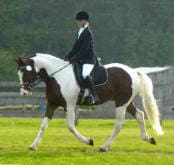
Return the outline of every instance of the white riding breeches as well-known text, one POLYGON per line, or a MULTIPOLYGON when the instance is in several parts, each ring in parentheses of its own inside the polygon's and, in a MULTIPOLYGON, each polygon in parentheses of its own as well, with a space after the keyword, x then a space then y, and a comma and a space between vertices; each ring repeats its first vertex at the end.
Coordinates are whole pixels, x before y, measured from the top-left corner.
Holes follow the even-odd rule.
POLYGON ((82 71, 82 76, 85 80, 87 76, 89 76, 94 67, 94 65, 92 64, 83 64, 82 71))

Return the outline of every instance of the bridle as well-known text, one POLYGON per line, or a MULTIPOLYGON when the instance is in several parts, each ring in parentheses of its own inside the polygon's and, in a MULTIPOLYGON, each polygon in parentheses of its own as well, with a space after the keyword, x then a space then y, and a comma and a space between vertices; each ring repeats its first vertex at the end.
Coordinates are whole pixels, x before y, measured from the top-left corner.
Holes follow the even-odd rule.
MULTIPOLYGON (((52 78, 54 75, 63 70, 71 64, 69 63, 67 64, 61 68, 47 76, 47 77, 43 79, 37 74, 37 79, 33 82, 25 82, 22 84, 19 85, 21 86, 19 87, 24 88, 25 84, 26 85, 31 89, 39 84, 45 80, 49 78, 52 78)), ((21 66, 19 69, 21 70, 26 68, 26 66, 21 66)))

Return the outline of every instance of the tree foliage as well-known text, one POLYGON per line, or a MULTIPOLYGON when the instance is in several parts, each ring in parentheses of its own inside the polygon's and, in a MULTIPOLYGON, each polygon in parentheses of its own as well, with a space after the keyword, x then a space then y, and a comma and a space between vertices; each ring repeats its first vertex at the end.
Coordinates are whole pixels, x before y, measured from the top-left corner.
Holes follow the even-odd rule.
POLYGON ((85 10, 89 12, 91 17, 91 27, 94 34, 96 55, 101 57, 103 59, 103 63, 116 62, 124 63, 135 67, 136 66, 173 65, 174 61, 174 20, 174 2, 170 0, 163 1, 159 0, 131 0, 95 0, 91 1, 87 0, 82 1, 78 0, 14 0, 0 0, 0 56, 6 52, 7 56, 27 56, 39 52, 49 53, 63 58, 71 48, 74 42, 77 28, 74 19, 75 14, 80 10, 85 10))

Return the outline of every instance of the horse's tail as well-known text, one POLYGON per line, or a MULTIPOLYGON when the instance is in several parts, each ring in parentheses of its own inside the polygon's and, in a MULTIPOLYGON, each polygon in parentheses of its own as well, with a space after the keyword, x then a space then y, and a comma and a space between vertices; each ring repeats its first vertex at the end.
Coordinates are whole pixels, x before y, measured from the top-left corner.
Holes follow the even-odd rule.
POLYGON ((152 126, 159 136, 163 134, 163 131, 160 122, 160 115, 158 107, 155 99, 153 93, 153 85, 151 79, 144 73, 140 73, 140 95, 142 98, 142 100, 143 106, 152 126))

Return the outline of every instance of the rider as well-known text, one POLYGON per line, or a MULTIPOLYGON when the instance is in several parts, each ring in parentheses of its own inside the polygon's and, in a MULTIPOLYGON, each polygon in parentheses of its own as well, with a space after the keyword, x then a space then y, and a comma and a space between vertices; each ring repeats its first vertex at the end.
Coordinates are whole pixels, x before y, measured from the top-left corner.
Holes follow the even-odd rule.
POLYGON ((82 66, 82 76, 84 80, 86 83, 87 87, 90 91, 89 102, 92 104, 99 100, 98 99, 95 89, 93 80, 90 74, 93 69, 95 64, 96 64, 96 59, 93 48, 93 36, 91 31, 89 27, 89 17, 88 13, 84 11, 81 11, 76 14, 76 18, 77 24, 79 27, 79 29, 77 39, 72 49, 69 53, 65 58, 65 60, 69 60, 71 64, 72 63, 80 63, 82 66))

